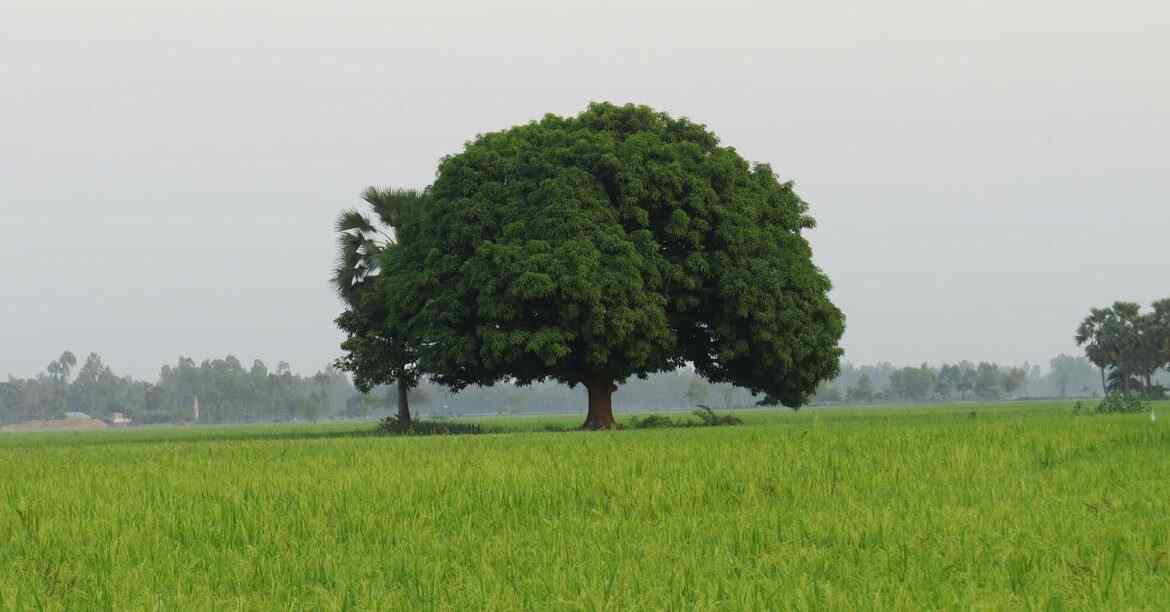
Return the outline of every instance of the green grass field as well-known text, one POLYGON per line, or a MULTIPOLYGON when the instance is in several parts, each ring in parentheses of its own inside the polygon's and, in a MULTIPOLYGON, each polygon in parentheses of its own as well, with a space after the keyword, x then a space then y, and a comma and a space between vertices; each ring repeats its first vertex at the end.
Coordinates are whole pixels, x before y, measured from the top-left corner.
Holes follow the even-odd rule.
POLYGON ((151 429, 78 433, 0 434, 0 608, 84 610, 93 609, 725 609, 1168 609, 1170 600, 1170 405, 1161 404, 1157 424, 1148 415, 1072 416, 1069 404, 1001 405, 742 413, 745 426, 582 433, 542 433, 540 418, 489 419, 485 425, 516 432, 475 436, 387 438, 366 435, 370 424, 151 429))

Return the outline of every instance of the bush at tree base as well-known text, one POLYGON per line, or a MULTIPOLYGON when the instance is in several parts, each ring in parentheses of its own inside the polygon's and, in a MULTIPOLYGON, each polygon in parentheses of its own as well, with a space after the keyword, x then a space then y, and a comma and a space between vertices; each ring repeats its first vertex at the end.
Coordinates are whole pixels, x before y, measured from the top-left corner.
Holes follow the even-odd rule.
POLYGON ((709 407, 701 404, 698 409, 693 411, 693 415, 698 417, 698 421, 688 418, 673 419, 660 415, 650 415, 641 418, 634 416, 630 420, 627 426, 631 429, 646 429, 676 427, 695 427, 741 425, 744 421, 732 414, 718 414, 709 407))
POLYGON ((382 420, 377 427, 377 433, 387 435, 417 435, 421 436, 434 435, 479 434, 484 433, 481 425, 473 423, 460 423, 437 420, 413 420, 404 423, 396 417, 392 416, 382 420))
MULTIPOLYGON (((1129 414, 1142 413, 1150 410, 1148 403, 1142 398, 1136 395, 1114 394, 1109 394, 1096 406, 1094 412, 1098 414, 1129 414)), ((1088 413, 1088 406, 1079 400, 1074 406, 1074 414, 1088 413)))

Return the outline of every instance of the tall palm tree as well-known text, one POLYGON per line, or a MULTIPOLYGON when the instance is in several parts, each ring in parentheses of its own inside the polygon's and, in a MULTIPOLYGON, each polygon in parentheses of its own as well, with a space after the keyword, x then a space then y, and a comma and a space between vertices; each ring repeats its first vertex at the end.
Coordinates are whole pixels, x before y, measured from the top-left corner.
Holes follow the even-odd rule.
POLYGON ((1089 315, 1081 323, 1078 327, 1074 338, 1077 346, 1085 346, 1086 355, 1091 362, 1099 368, 1101 377, 1102 393, 1108 393, 1109 388, 1106 378, 1106 367, 1112 367, 1115 363, 1113 352, 1110 347, 1111 341, 1107 331, 1111 320, 1114 316, 1110 308, 1092 308, 1089 315))
POLYGON ((381 189, 370 186, 361 196, 373 213, 372 217, 353 209, 341 212, 336 223, 338 235, 338 260, 331 280, 340 296, 347 303, 347 311, 338 318, 337 323, 350 336, 341 346, 348 354, 338 361, 338 366, 351 372, 359 389, 366 390, 376 385, 394 383, 397 387, 398 421, 403 427, 411 422, 408 398, 409 389, 417 384, 417 373, 414 367, 414 347, 402 325, 388 316, 381 294, 366 291, 377 286, 376 280, 383 275, 387 252, 398 246, 404 232, 418 217, 429 198, 428 192, 408 189, 381 189))

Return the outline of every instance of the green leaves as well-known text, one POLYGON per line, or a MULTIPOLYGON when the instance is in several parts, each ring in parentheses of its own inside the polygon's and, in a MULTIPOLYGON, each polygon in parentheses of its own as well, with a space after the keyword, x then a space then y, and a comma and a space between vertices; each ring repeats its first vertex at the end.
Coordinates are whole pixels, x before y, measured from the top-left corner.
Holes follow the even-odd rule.
POLYGON ((365 391, 376 385, 400 382, 413 387, 420 375, 415 365, 420 337, 411 323, 421 295, 416 289, 422 282, 409 263, 419 222, 429 198, 428 193, 411 190, 381 189, 370 187, 361 195, 382 225, 377 225, 367 216, 355 210, 342 212, 336 223, 338 238, 338 263, 333 276, 334 285, 348 307, 335 321, 347 336, 341 346, 344 353, 336 365, 353 374, 355 386, 365 391))
POLYGON ((1110 370, 1108 390, 1127 394, 1139 390, 1148 396, 1158 396, 1162 392, 1152 381, 1153 374, 1170 363, 1170 299, 1153 303, 1151 312, 1143 313, 1139 304, 1131 302, 1116 302, 1110 307, 1092 309, 1076 330, 1075 340, 1079 346, 1084 346, 1087 358, 1100 368, 1104 378, 1106 369, 1110 370))
POLYGON ((400 268, 387 272, 387 282, 410 294, 414 310, 399 309, 419 339, 419 366, 441 382, 457 388, 510 378, 522 383, 549 378, 572 384, 599 377, 618 381, 691 362, 708 379, 739 384, 799 406, 819 382, 836 374, 844 318, 826 297, 831 283, 811 261, 811 250, 800 231, 813 225, 805 203, 765 165, 752 166, 702 126, 642 107, 594 104, 575 118, 548 115, 541 121, 481 136, 442 161, 411 243, 402 242, 400 268))

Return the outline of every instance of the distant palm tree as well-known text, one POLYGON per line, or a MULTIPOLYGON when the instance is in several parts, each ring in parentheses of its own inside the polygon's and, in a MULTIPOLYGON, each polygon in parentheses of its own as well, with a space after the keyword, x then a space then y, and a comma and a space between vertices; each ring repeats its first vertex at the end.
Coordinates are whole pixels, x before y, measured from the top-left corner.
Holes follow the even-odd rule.
POLYGON ((1107 330, 1115 316, 1110 308, 1092 308, 1089 316, 1084 319, 1077 329, 1074 339, 1078 346, 1085 346, 1086 355, 1091 362, 1099 368, 1101 379, 1102 393, 1109 393, 1109 387, 1106 377, 1106 368, 1114 365, 1116 360, 1115 351, 1111 349, 1112 339, 1107 330))

